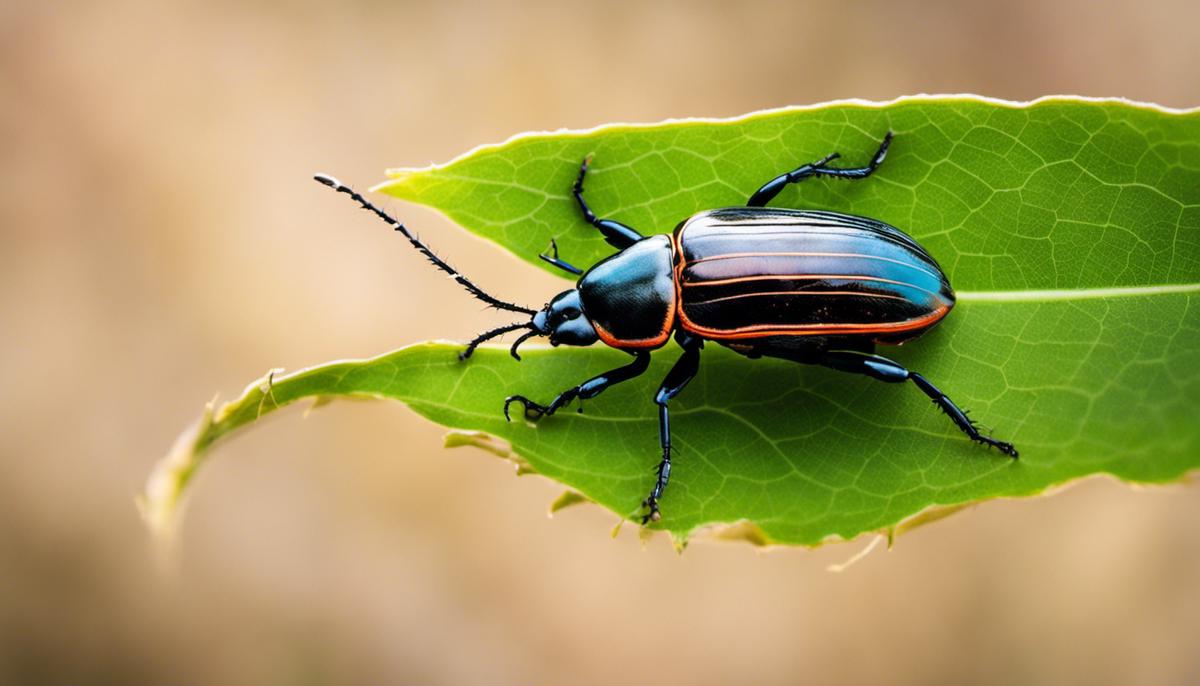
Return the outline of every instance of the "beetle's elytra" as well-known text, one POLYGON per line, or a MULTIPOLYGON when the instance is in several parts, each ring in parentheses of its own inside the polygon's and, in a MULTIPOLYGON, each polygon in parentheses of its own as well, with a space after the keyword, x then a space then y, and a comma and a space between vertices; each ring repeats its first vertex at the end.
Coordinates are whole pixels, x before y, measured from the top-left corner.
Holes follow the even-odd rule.
POLYGON ((956 300, 948 279, 934 258, 910 236, 879 220, 824 211, 766 208, 785 186, 813 176, 860 180, 873 174, 886 157, 892 135, 888 132, 868 166, 857 168, 830 167, 837 152, 772 179, 752 194, 746 206, 703 211, 682 221, 673 233, 646 237, 622 223, 596 217, 583 198, 583 182, 591 158, 584 160, 571 191, 584 217, 618 252, 583 271, 558 258, 556 244, 541 259, 580 277, 575 288, 560 293, 538 311, 494 298, 436 256, 401 223, 334 178, 320 174, 315 179, 351 197, 400 232, 437 267, 450 274, 474 296, 494 307, 530 315, 531 319, 483 332, 459 356, 466 361, 481 342, 510 331, 527 330, 510 348, 514 358, 521 343, 532 336, 548 336, 552 345, 590 345, 598 341, 633 355, 633 362, 570 387, 544 406, 520 395, 507 397, 503 410, 508 418, 510 405, 518 402, 529 420, 551 415, 575 399, 591 399, 613 385, 638 376, 648 368, 650 351, 662 347, 673 337, 683 351, 653 398, 659 409, 661 457, 654 483, 643 504, 642 524, 659 518, 659 506, 672 469, 668 404, 696 374, 704 341, 712 340, 751 358, 766 356, 832 368, 895 383, 911 381, 940 407, 968 438, 1017 458, 1014 445, 982 435, 968 415, 924 377, 874 353, 877 344, 897 345, 916 338, 937 324, 952 308, 956 300))

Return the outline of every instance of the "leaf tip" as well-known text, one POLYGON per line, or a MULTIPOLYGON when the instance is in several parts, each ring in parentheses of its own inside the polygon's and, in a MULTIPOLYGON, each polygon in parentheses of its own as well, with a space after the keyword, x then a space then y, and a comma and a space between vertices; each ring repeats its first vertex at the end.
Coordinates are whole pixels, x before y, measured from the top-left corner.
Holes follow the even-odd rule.
POLYGON ((705 537, 720 541, 745 542, 760 549, 770 546, 771 542, 763 529, 758 525, 745 518, 731 523, 710 525, 699 530, 705 537))
POLYGON ((414 194, 411 181, 419 176, 419 170, 404 168, 390 168, 385 170, 386 180, 371 186, 368 190, 373 193, 383 193, 397 197, 411 199, 414 194))
POLYGON ((548 512, 548 516, 553 517, 554 514, 569 507, 591 502, 589 499, 577 491, 571 490, 566 490, 550 503, 548 512))
POLYGON ((148 478, 143 490, 134 500, 143 521, 157 539, 168 541, 173 537, 185 489, 199 462, 200 451, 199 438, 213 425, 215 398, 207 404, 201 417, 181 433, 166 455, 157 462, 148 478))
POLYGON ((610 538, 616 539, 620 532, 626 520, 623 518, 619 518, 616 525, 613 528, 610 533, 610 538))
POLYGON ((946 505, 937 504, 931 505, 904 519, 886 530, 888 541, 888 550, 892 548, 896 537, 909 532, 917 528, 944 519, 974 505, 979 501, 969 501, 961 503, 946 505))
POLYGON ((832 573, 840 573, 856 564, 868 555, 882 542, 887 541, 888 548, 890 551, 892 540, 890 533, 888 535, 878 534, 860 551, 842 563, 827 565, 826 570, 832 573))
POLYGON ((527 460, 514 452, 510 443, 486 432, 477 431, 450 430, 444 437, 444 447, 449 448, 468 446, 475 447, 511 462, 514 466, 518 476, 538 473, 527 460))

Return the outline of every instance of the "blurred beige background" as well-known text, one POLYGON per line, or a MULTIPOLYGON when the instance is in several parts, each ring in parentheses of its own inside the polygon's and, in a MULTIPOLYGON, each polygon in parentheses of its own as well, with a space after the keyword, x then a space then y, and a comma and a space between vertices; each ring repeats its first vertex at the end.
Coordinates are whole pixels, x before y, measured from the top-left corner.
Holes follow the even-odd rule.
MULTIPOLYGON (((428 337, 466 338, 496 321, 399 243, 381 250, 377 229, 308 179, 321 169, 363 186, 381 179, 384 167, 437 162, 520 131, 688 116, 730 116, 761 108, 849 97, 884 99, 915 92, 977 92, 1016 100, 1057 93, 1122 96, 1180 107, 1200 106, 1200 5, 1182 0, 1103 9, 1090 2, 875 2, 492 4, 188 2, 19 3, 0 3, 0 643, 0 684, 244 684, 797 684, 1197 683, 1200 679, 1200 489, 1180 486, 1141 491, 1097 479, 1050 498, 987 504, 898 540, 840 575, 824 571, 865 544, 762 553, 744 545, 695 543, 680 557, 661 536, 643 547, 632 526, 610 540, 614 516, 590 506, 545 516, 557 488, 476 450, 442 450, 440 430, 393 403, 339 403, 303 419, 295 409, 221 448, 199 479, 183 529, 178 575, 159 576, 132 499, 153 463, 214 393, 229 397, 267 369, 377 353, 428 337)), ((466 273, 519 302, 539 302, 558 285, 421 208, 399 205, 395 209, 466 273)))

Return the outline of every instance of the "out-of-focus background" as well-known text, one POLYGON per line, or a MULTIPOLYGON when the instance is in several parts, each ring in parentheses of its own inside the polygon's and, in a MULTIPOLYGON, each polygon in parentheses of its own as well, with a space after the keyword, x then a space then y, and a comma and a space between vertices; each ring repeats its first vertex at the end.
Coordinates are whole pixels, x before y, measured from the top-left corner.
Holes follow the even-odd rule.
MULTIPOLYGON (((2 3, 0 12, 0 683, 240 684, 993 683, 1183 684, 1200 682, 1200 493, 1194 485, 1137 490, 1106 480, 1091 480, 1050 498, 990 503, 908 535, 838 575, 824 569, 857 553, 865 541, 810 551, 700 542, 679 556, 663 536, 642 545, 633 526, 610 540, 614 516, 593 506, 545 516, 557 487, 476 450, 443 450, 440 429, 392 403, 336 403, 307 417, 295 409, 220 448, 194 488, 174 574, 160 574, 132 500, 153 463, 217 391, 228 399, 265 370, 373 354, 428 338, 465 339, 496 320, 392 237, 309 179, 324 170, 362 186, 381 180, 384 167, 427 164, 521 131, 689 116, 732 116, 756 109, 850 97, 885 99, 917 92, 974 92, 1016 100, 1061 93, 1127 97, 1179 107, 1200 106, 1200 5, 1184 0, 1102 9, 1093 2, 683 2, 499 3, 165 2, 112 0, 101 3, 2 3)), ((465 272, 517 302, 539 302, 561 285, 421 208, 392 206, 465 272)))

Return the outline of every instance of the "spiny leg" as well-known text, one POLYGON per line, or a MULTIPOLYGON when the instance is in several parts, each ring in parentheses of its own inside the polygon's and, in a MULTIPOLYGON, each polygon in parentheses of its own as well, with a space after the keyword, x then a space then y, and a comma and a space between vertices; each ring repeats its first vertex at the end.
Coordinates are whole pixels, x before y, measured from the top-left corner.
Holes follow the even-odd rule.
POLYGON ((588 206, 583 197, 583 181, 591 159, 590 155, 582 162, 578 176, 573 186, 573 194, 582 212, 585 221, 599 229, 607 242, 618 250, 623 250, 643 238, 637 231, 628 226, 613 220, 599 219, 588 206))
POLYGON ((966 412, 960 408, 942 392, 920 374, 909 371, 897 363, 881 356, 849 351, 829 351, 816 359, 815 363, 842 371, 863 374, 882 381, 897 383, 910 380, 938 406, 954 422, 957 427, 973 441, 996 448, 1014 459, 1018 457, 1018 452, 1012 444, 982 435, 973 421, 968 417, 966 412))
POLYGON ((516 402, 523 404, 523 412, 526 418, 536 422, 544 416, 551 415, 576 398, 583 400, 594 398, 612 385, 637 377, 647 370, 650 358, 649 352, 640 351, 635 354, 635 360, 628 365, 614 369, 594 377, 577 386, 568 389, 559 394, 549 405, 538 404, 521 395, 510 396, 505 400, 504 409, 505 419, 511 421, 509 406, 516 402))
POLYGON ((801 166, 766 183, 749 198, 747 206, 763 207, 774 198, 789 184, 798 182, 811 176, 825 176, 849 179, 859 179, 866 178, 878 168, 885 158, 893 134, 889 130, 870 163, 865 167, 848 169, 844 168, 832 168, 825 165, 841 156, 838 152, 833 153, 815 162, 801 166))
POLYGON ((668 483, 671 469, 671 447, 668 404, 694 377, 698 371, 700 354, 703 343, 702 339, 689 337, 678 340, 684 348, 684 352, 666 376, 655 397, 655 403, 659 406, 660 440, 663 454, 662 459, 656 469, 657 476, 654 487, 642 504, 648 510, 642 518, 642 524, 661 519, 658 504, 668 483))

